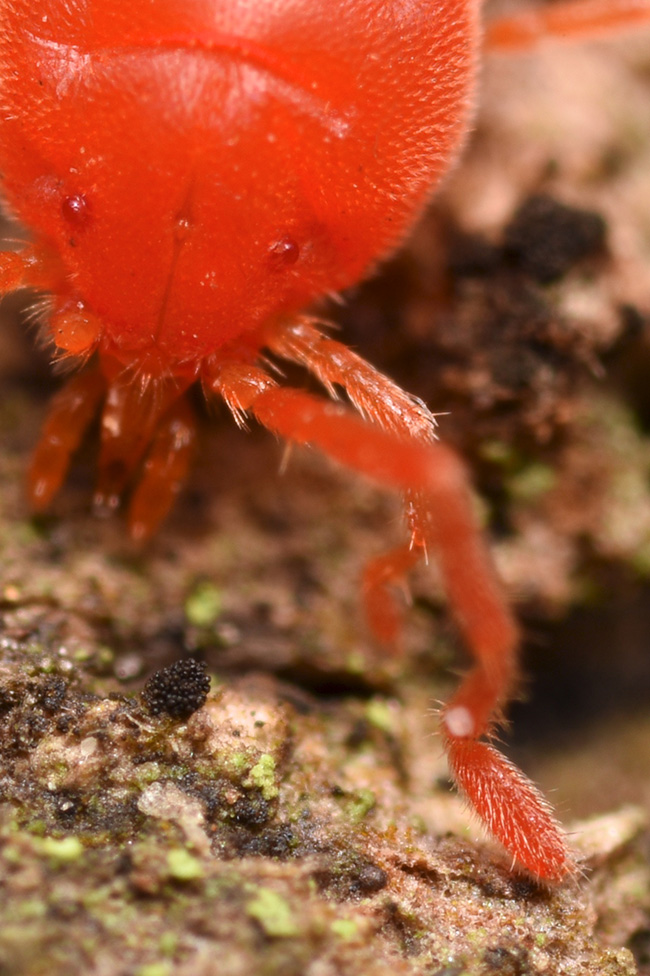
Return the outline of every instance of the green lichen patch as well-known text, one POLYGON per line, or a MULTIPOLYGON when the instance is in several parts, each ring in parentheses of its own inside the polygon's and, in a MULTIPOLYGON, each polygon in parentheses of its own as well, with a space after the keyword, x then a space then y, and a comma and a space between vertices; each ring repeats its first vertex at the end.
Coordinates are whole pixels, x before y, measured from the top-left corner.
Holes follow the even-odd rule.
POLYGON ((260 792, 264 800, 272 800, 278 796, 279 791, 276 781, 276 762, 272 755, 266 753, 261 755, 257 763, 250 770, 248 776, 243 785, 251 785, 257 788, 260 792))
POLYGON ((195 881, 203 877, 203 868, 200 860, 192 855, 186 849, 176 849, 168 852, 167 857, 167 863, 170 877, 179 881, 195 881))
POLYGON ((270 888, 262 887, 257 887, 246 905, 247 914, 258 921, 266 934, 274 938, 295 936, 299 934, 299 928, 288 901, 270 888))

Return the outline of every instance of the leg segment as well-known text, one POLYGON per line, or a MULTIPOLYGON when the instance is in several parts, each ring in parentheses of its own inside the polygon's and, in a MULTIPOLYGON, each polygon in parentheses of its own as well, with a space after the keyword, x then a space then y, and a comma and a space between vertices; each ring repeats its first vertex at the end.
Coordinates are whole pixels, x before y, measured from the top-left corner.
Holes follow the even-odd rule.
MULTIPOLYGON (((28 499, 34 511, 44 511, 60 488, 69 467, 71 457, 78 447, 97 410, 106 389, 106 382, 97 368, 76 375, 69 379, 52 401, 42 433, 32 458, 27 481, 28 499)), ((20 251, 0 251, 0 296, 24 288, 55 292, 60 285, 62 274, 58 259, 43 246, 24 246, 20 251)), ((56 339, 56 322, 72 321, 72 332, 78 329, 82 316, 78 308, 67 311, 56 308, 50 318, 50 330, 56 339)))
POLYGON ((187 384, 174 380, 155 380, 149 376, 134 377, 120 365, 104 357, 102 367, 108 378, 107 394, 102 414, 101 439, 97 484, 94 499, 94 508, 101 513, 113 511, 118 507, 121 496, 127 487, 153 439, 161 419, 185 391, 187 384))
POLYGON ((516 861, 523 865, 534 875, 548 882, 559 882, 576 873, 577 868, 562 832, 549 805, 522 772, 489 744, 473 739, 448 737, 446 741, 447 755, 456 783, 492 834, 499 840, 516 861))
MULTIPOLYGON (((344 389, 350 400, 362 415, 386 431, 427 443, 435 439, 435 419, 424 403, 406 392, 343 344, 323 335, 315 321, 303 318, 274 326, 265 339, 266 346, 281 357, 298 363, 317 376, 331 395, 336 396, 336 386, 344 389)), ((374 635, 387 647, 396 648, 401 627, 402 612, 393 592, 395 586, 404 585, 406 574, 422 557, 422 547, 418 540, 419 534, 411 519, 414 510, 407 490, 406 509, 412 531, 411 545, 399 547, 371 561, 365 568, 362 585, 363 604, 367 621, 374 635)))
POLYGON ((194 415, 186 398, 181 398, 170 410, 160 424, 146 459, 143 474, 131 498, 128 517, 130 534, 135 541, 143 541, 151 537, 170 510, 185 480, 195 443, 196 427, 194 415))
POLYGON ((650 25, 650 0, 563 0, 550 5, 535 6, 509 16, 497 19, 487 24, 485 42, 489 49, 521 51, 549 37, 566 40, 577 40, 592 37, 605 37, 617 32, 650 25))
POLYGON ((574 870, 574 864, 564 839, 547 806, 532 784, 493 748, 477 740, 492 729, 495 713, 511 692, 516 675, 517 634, 475 519, 467 478, 458 458, 448 447, 436 442, 423 443, 408 435, 402 437, 361 420, 341 406, 293 389, 280 388, 270 376, 254 365, 232 362, 213 363, 205 380, 207 388, 223 397, 236 414, 251 412, 263 426, 292 442, 317 446, 328 456, 386 486, 411 493, 413 508, 412 522, 419 534, 416 544, 431 550, 439 561, 450 602, 476 663, 443 714, 444 737, 454 777, 478 813, 518 862, 540 877, 557 881, 574 870))
POLYGON ((302 318, 275 326, 265 338, 265 346, 281 357, 298 363, 305 367, 321 381, 331 396, 335 395, 335 385, 343 388, 354 405, 362 415, 386 430, 421 441, 429 442, 434 439, 436 422, 434 417, 422 401, 410 395, 343 344, 324 336, 313 320, 302 318))
POLYGON ((421 559, 421 550, 411 544, 405 544, 389 551, 370 561, 365 567, 362 582, 362 596, 365 615, 372 632, 385 647, 393 649, 398 645, 402 624, 402 610, 392 591, 394 587, 403 585, 407 573, 421 559))
POLYGON ((47 254, 44 249, 28 246, 19 251, 6 251, 0 252, 0 294, 4 295, 22 288, 33 288, 49 291, 53 291, 60 279, 60 275, 56 260, 47 254))
MULTIPOLYGON (((37 245, 14 252, 10 251, 0 252, 0 296, 24 288, 31 288, 57 295, 65 294, 65 274, 57 257, 44 246, 37 245)), ((48 319, 47 335, 56 345, 59 357, 72 356, 87 359, 98 344, 102 329, 101 322, 77 300, 64 299, 51 300, 51 307, 48 319)))
POLYGON ((61 486, 67 472, 72 454, 77 450, 87 428, 104 400, 98 480, 94 502, 101 511, 115 508, 150 446, 141 480, 133 493, 129 510, 129 526, 132 537, 139 541, 151 536, 170 509, 186 475, 195 438, 195 426, 192 411, 182 395, 186 384, 170 381, 130 383, 127 375, 113 370, 104 360, 101 365, 73 375, 53 399, 28 475, 28 494, 32 508, 37 511, 45 510, 61 486))
POLYGON ((52 400, 44 428, 34 453, 28 474, 28 495, 31 506, 36 512, 44 511, 60 488, 67 472, 72 454, 76 451, 104 396, 106 383, 98 368, 73 375, 52 400))

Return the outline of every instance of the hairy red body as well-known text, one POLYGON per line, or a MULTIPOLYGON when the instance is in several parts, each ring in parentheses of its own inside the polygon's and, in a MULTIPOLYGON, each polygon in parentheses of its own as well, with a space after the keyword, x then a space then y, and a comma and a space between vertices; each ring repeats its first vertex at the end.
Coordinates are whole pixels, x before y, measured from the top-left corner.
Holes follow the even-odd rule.
MULTIPOLYGON (((399 242, 460 147, 468 126, 478 37, 476 2, 460 8, 456 0, 425 0, 417 4, 348 0, 338 3, 335 18, 327 4, 200 0, 126 3, 84 0, 48 5, 46 21, 32 0, 13 0, 2 5, 0 60, 2 99, 8 117, 1 126, 0 153, 4 192, 13 212, 50 248, 55 312, 65 312, 68 304, 96 320, 100 350, 128 364, 146 358, 152 373, 182 372, 235 338, 255 332, 280 315, 302 310, 314 299, 355 282, 399 242)), ((63 318, 54 337, 59 348, 80 352, 77 328, 70 339, 63 318)))
MULTIPOLYGON (((97 409, 103 413, 96 504, 114 508, 131 481, 130 530, 139 539, 151 534, 168 511, 189 464, 195 427, 184 393, 195 380, 226 401, 238 420, 247 413, 290 441, 313 444, 344 464, 406 494, 410 542, 374 561, 365 573, 363 592, 368 619, 378 638, 396 639, 400 616, 389 589, 428 550, 439 560, 450 601, 476 663, 443 713, 443 734, 453 774, 478 813, 519 864, 544 880, 557 881, 576 871, 573 859, 547 805, 528 780, 480 737, 490 735, 516 683, 518 635, 478 528, 464 470, 452 451, 436 441, 431 413, 340 343, 327 338, 302 310, 317 299, 356 282, 399 245, 442 177, 456 160, 471 121, 479 40, 479 0, 337 0, 336 5, 290 0, 0 0, 0 179, 5 205, 31 232, 33 244, 0 255, 0 290, 35 287, 50 296, 43 327, 60 355, 89 364, 66 383, 53 404, 30 471, 30 498, 35 509, 45 508, 62 483, 70 458, 97 409), (340 405, 280 385, 264 368, 267 351, 311 369, 329 391, 341 386, 362 418, 340 405)), ((569 0, 549 17, 505 19, 490 30, 492 46, 518 46, 573 23, 579 7, 585 32, 650 18, 650 0, 569 0)))

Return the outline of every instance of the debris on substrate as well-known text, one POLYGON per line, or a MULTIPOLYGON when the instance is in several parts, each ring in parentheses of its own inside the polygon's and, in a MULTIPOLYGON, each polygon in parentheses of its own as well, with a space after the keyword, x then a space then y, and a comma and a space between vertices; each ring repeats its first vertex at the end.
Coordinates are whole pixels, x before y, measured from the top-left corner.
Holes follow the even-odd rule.
POLYGON ((496 849, 440 831, 463 816, 443 790, 420 778, 431 743, 418 716, 387 696, 339 697, 326 702, 263 674, 215 685, 206 703, 183 721, 151 714, 146 697, 89 694, 84 673, 99 663, 41 642, 42 625, 24 642, 5 638, 0 688, 3 715, 0 736, 3 764, 0 845, 3 884, 0 889, 0 966, 13 976, 69 973, 204 976, 340 974, 598 974, 624 976, 635 972, 632 954, 619 943, 639 930, 649 902, 648 835, 644 817, 635 809, 577 826, 573 842, 584 855, 585 879, 550 891, 516 872, 496 849))
MULTIPOLYGON (((647 822, 650 792, 639 777, 606 779, 608 749, 618 733, 588 707, 600 698, 586 676, 626 671, 640 702, 648 693, 647 640, 628 641, 626 606, 646 594, 650 572, 650 331, 650 64, 648 44, 628 40, 579 48, 550 46, 525 58, 490 59, 485 67, 477 129, 463 161, 402 255, 329 316, 341 322, 343 338, 439 412, 440 435, 460 450, 474 479, 499 570, 532 636, 572 615, 620 610, 620 627, 572 647, 569 662, 549 648, 528 659, 533 697, 545 656, 554 666, 547 707, 572 667, 571 713, 576 724, 589 721, 590 746, 579 734, 559 757, 563 804, 599 814, 568 825, 584 863, 584 878, 551 891, 522 876, 484 839, 447 787, 431 701, 446 696, 457 653, 432 564, 416 573, 401 653, 385 654, 368 639, 357 607, 358 573, 364 560, 402 540, 398 503, 317 459, 293 459, 283 480, 276 476, 281 451, 263 434, 244 435, 220 419, 205 427, 201 464, 169 525, 144 553, 126 543, 118 520, 102 523, 87 515, 94 463, 90 446, 78 460, 51 516, 30 521, 21 493, 22 479, 46 404, 47 370, 22 337, 2 329, 0 429, 0 769, 0 972, 28 976, 82 973, 92 976, 292 976, 618 974, 650 973, 650 888, 647 822), (192 656, 207 663, 214 682, 204 705, 200 668, 189 692, 169 698, 166 678, 141 691, 154 672, 192 656), (582 809, 596 768, 602 795, 582 809)), ((543 782, 553 784, 553 755, 543 782)), ((534 732, 542 742, 547 714, 534 732)))

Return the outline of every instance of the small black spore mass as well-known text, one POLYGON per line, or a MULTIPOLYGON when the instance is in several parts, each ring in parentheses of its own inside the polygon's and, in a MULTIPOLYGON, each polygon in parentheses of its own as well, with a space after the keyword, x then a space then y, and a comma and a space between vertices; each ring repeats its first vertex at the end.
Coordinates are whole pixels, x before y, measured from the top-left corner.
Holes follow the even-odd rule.
POLYGON ((185 719, 202 706, 206 701, 210 686, 210 680, 203 662, 190 658, 178 661, 153 674, 146 683, 141 695, 143 702, 152 715, 166 714, 174 718, 185 719))

